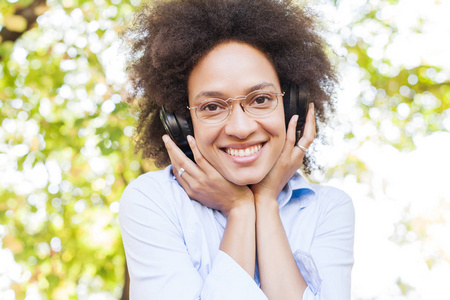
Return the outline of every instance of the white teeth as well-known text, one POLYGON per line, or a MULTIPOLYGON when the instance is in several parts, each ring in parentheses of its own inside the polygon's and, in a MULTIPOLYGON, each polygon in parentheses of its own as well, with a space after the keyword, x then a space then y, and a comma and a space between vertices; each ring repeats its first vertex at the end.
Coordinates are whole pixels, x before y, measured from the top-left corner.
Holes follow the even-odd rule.
POLYGON ((257 145, 253 146, 244 149, 240 149, 226 148, 226 151, 229 155, 234 156, 244 157, 247 156, 254 154, 254 153, 259 151, 262 147, 261 143, 257 145))

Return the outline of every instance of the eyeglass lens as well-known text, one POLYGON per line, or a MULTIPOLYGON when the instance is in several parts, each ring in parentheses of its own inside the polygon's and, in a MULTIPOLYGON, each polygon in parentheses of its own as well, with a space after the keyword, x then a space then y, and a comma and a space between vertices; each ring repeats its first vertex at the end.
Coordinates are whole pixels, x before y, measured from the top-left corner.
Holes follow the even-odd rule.
POLYGON ((232 101, 241 101, 241 105, 247 114, 258 116, 268 114, 276 108, 278 102, 277 97, 273 92, 267 91, 262 91, 258 90, 250 93, 245 98, 241 97, 231 98, 227 100, 217 99, 207 99, 199 104, 196 110, 196 114, 199 119, 200 120, 206 123, 216 123, 225 120, 231 112, 231 105, 232 101))

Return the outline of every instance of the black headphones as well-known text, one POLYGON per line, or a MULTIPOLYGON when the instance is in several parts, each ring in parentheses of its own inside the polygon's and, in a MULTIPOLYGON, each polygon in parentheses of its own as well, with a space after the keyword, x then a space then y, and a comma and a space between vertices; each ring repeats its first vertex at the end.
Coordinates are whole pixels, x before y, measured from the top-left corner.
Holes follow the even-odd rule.
MULTIPOLYGON (((296 142, 300 139, 305 123, 308 110, 308 105, 309 103, 306 88, 293 84, 282 85, 282 89, 285 93, 283 99, 286 128, 293 115, 297 114, 299 117, 297 124, 296 138, 296 142)), ((192 152, 187 141, 187 136, 189 135, 194 136, 194 133, 191 119, 178 116, 173 113, 166 111, 163 106, 160 110, 160 117, 166 132, 176 144, 190 159, 194 160, 192 152)))

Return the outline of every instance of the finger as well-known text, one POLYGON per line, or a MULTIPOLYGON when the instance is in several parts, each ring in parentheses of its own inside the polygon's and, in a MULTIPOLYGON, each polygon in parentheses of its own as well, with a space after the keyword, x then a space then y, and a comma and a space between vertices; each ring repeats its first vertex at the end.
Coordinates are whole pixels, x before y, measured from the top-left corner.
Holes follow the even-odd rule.
POLYGON ((176 146, 172 140, 170 139, 168 135, 163 135, 163 137, 162 138, 166 149, 169 156, 170 161, 172 165, 172 172, 174 176, 178 179, 178 173, 181 167, 179 161, 175 158, 177 157, 176 153, 177 151, 176 146))
POLYGON ((286 140, 285 147, 287 147, 287 149, 292 149, 294 146, 295 145, 296 133, 297 122, 299 117, 298 115, 294 115, 289 122, 286 136, 286 140))
POLYGON ((186 170, 183 171, 185 172, 180 172, 181 169, 177 171, 176 171, 175 167, 173 167, 174 173, 176 178, 178 182, 182 187, 188 195, 189 197, 193 197, 193 190, 190 183, 192 182, 193 178, 190 174, 190 172, 186 170))
MULTIPOLYGON (((205 175, 207 178, 211 178, 211 172, 208 176, 204 170, 205 164, 199 166, 186 156, 176 144, 167 136, 163 138, 167 149, 168 146, 168 151, 173 167, 173 172, 177 180, 184 189, 189 196, 195 198, 196 185, 198 187, 198 183, 205 179, 205 175), (180 170, 182 168, 186 170, 180 175, 180 170)), ((195 160, 201 162, 203 161, 209 165, 206 160, 202 157, 200 152, 198 148, 194 145, 192 148, 194 155, 197 155, 197 157, 194 156, 195 160)), ((195 144, 195 142, 196 141, 190 136, 191 143, 193 139, 195 144)), ((211 166, 214 172, 219 173, 211 166)))
POLYGON ((190 174, 196 167, 194 163, 188 158, 186 156, 172 140, 166 135, 162 137, 169 156, 172 166, 172 172, 178 182, 183 188, 189 196, 191 196, 192 190, 190 184, 190 180, 192 180, 190 174), (184 170, 182 173, 182 168, 184 170))
POLYGON ((193 153, 195 161, 200 168, 202 170, 207 173, 215 171, 216 172, 217 172, 215 168, 207 161, 201 153, 196 143, 195 138, 189 135, 188 134, 187 139, 190 147, 193 153))
POLYGON ((170 138, 168 135, 164 135, 163 138, 164 143, 168 153, 172 165, 174 169, 174 174, 178 179, 178 172, 180 168, 184 168, 185 170, 189 170, 191 173, 195 171, 197 167, 194 162, 193 163, 170 138))
POLYGON ((303 134, 298 143, 300 145, 308 149, 316 137, 316 132, 315 115, 314 104, 310 103, 305 125, 303 134))
POLYGON ((198 164, 202 164, 204 163, 204 159, 203 156, 197 146, 195 139, 191 135, 187 135, 187 140, 192 151, 194 158, 197 163, 198 164))
POLYGON ((185 168, 181 168, 177 171, 173 171, 176 172, 176 176, 179 181, 187 182, 186 183, 188 186, 191 177, 190 172, 184 169, 185 168))

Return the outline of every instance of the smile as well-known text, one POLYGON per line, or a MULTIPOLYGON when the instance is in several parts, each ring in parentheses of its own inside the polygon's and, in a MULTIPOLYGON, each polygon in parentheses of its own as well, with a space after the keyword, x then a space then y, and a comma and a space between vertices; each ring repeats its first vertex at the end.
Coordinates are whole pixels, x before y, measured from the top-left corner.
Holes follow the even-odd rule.
POLYGON ((238 148, 240 149, 232 148, 226 148, 225 151, 228 154, 232 156, 237 156, 242 157, 249 156, 257 152, 262 148, 262 144, 258 144, 258 145, 251 146, 246 148, 238 148))

